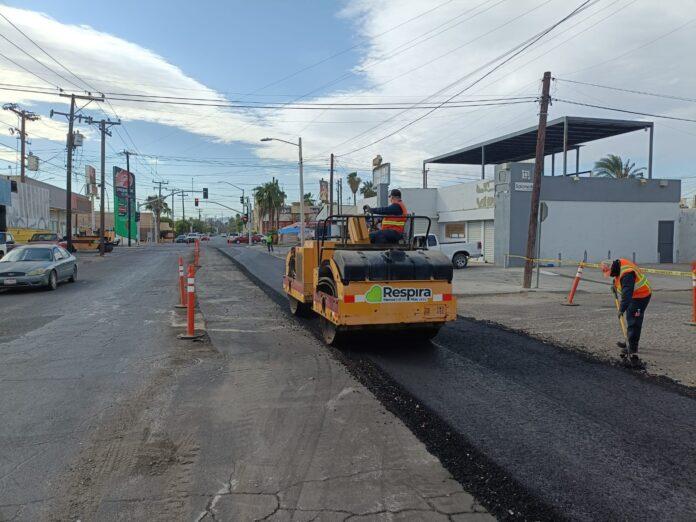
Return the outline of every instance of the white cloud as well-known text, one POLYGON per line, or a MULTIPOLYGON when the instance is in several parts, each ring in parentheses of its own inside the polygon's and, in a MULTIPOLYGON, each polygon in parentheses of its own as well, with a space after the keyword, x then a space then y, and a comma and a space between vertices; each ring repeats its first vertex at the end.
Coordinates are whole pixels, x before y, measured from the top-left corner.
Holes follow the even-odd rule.
MULTIPOLYGON (((417 100, 441 89, 567 14, 573 7, 563 0, 457 1, 445 5, 391 32, 390 28, 429 9, 421 0, 350 0, 339 15, 352 21, 367 49, 352 72, 363 80, 361 89, 343 90, 341 81, 332 86, 332 92, 305 101, 324 102, 417 100)), ((630 0, 603 0, 547 37, 544 41, 468 91, 466 96, 536 94, 543 71, 551 70, 556 76, 645 90, 687 95, 696 89, 696 76, 691 65, 696 46, 691 25, 633 52, 625 53, 655 39, 696 16, 696 4, 688 0, 677 0, 660 4, 630 0)), ((203 107, 187 107, 114 101, 115 109, 124 120, 142 120, 180 128, 223 142, 242 142, 255 146, 260 158, 296 162, 296 149, 281 143, 259 144, 259 138, 268 135, 294 140, 302 134, 307 157, 323 163, 330 152, 344 154, 392 132, 424 112, 416 109, 399 116, 390 111, 288 110, 246 112, 203 107), (391 116, 394 120, 355 140, 350 139, 391 116)), ((41 13, 2 7, 9 18, 69 68, 99 90, 108 91, 224 99, 222 95, 190 77, 162 57, 135 44, 86 26, 65 25, 41 13)), ((443 109, 386 140, 348 156, 339 156, 338 166, 368 168, 371 158, 377 153, 398 166, 411 169, 399 172, 397 179, 401 184, 417 184, 422 159, 534 124, 538 113, 534 103, 495 108, 443 109)), ((558 82, 554 87, 555 96, 594 104, 624 107, 649 112, 696 117, 696 104, 617 93, 558 82)), ((677 153, 681 165, 693 165, 693 124, 657 121, 655 165, 672 171, 677 153)), ((588 160, 598 154, 617 151, 638 158, 645 156, 645 140, 640 137, 588 146, 583 154, 588 160)), ((4 42, 0 47, 3 53, 51 81, 70 86, 4 42)), ((551 108, 551 118, 567 115, 594 115, 613 118, 631 117, 558 103, 551 108)), ((39 80, 0 59, 3 82, 38 85, 39 80)), ((54 97, 22 94, 22 100, 5 91, 6 101, 56 101, 54 97)), ((440 99, 466 86, 474 77, 462 81, 435 98, 440 99)), ((52 136, 62 141, 65 129, 56 127, 52 136)), ((456 168, 457 172, 477 172, 477 168, 456 168)), ((335 77, 341 77, 346 71, 336 71, 335 77)), ((439 182, 452 179, 443 174, 439 182)), ((14 30, 4 24, 7 34, 14 30)))

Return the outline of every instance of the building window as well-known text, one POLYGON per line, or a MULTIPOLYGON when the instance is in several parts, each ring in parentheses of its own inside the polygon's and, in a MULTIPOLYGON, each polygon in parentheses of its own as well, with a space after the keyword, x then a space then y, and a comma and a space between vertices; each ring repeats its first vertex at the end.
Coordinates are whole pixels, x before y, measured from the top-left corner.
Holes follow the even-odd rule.
POLYGON ((17 181, 15 180, 10 180, 11 186, 11 192, 17 193, 18 192, 18 188, 17 181))
POLYGON ((452 223, 445 225, 445 237, 448 238, 465 239, 466 235, 465 228, 465 223, 452 223))

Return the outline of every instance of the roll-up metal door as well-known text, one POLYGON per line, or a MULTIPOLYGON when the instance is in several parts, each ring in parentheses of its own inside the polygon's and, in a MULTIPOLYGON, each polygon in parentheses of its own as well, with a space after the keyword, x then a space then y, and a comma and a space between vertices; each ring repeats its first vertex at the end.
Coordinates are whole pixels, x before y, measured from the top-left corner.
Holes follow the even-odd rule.
MULTIPOLYGON (((425 219, 414 219, 414 234, 425 234, 427 230, 428 225, 428 221, 425 219)), ((431 217, 430 232, 432 234, 438 234, 438 226, 437 228, 438 223, 437 219, 432 219, 431 217)))
POLYGON ((483 247, 484 261, 490 263, 494 262, 494 220, 485 220, 484 223, 484 234, 483 247))
POLYGON ((467 221, 467 236, 466 240, 473 243, 478 242, 483 240, 482 221, 479 220, 475 221, 467 221))

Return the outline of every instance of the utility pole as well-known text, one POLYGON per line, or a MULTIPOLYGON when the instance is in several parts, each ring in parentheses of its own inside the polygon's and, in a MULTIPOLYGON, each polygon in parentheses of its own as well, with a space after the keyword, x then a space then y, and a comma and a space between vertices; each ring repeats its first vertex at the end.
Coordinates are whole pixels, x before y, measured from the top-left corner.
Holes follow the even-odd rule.
POLYGON ((185 207, 184 198, 186 195, 187 194, 183 191, 181 191, 182 212, 182 219, 185 223, 186 218, 185 215, 185 207))
MULTIPOLYGON (((250 247, 252 244, 252 216, 250 200, 248 196, 246 198, 247 221, 248 243, 250 247)), ((260 229, 259 232, 263 232, 260 229)))
POLYGON ((11 131, 15 131, 19 134, 20 140, 20 179, 21 183, 25 183, 26 153, 26 140, 27 136, 26 131, 26 120, 35 121, 39 119, 39 116, 30 111, 20 109, 17 104, 10 103, 3 105, 3 109, 8 110, 16 114, 20 119, 20 128, 11 129, 11 131))
POLYGON ((72 243, 72 160, 74 145, 74 136, 73 132, 74 128, 75 112, 75 108, 76 100, 84 100, 88 102, 95 101, 104 101, 103 95, 99 97, 89 94, 85 95, 65 94, 61 94, 62 97, 70 97, 70 112, 67 113, 51 110, 49 114, 51 118, 56 114, 64 116, 68 119, 67 152, 66 179, 66 239, 68 251, 74 251, 72 243))
MULTIPOLYGON (((108 130, 111 126, 120 125, 120 120, 114 121, 104 119, 97 121, 90 117, 85 118, 85 121, 91 125, 98 124, 101 138, 100 183, 100 224, 99 228, 100 232, 99 248, 100 256, 105 256, 105 154, 106 136, 112 136, 111 132, 108 130)), ((83 116, 76 116, 82 122, 83 116)))
POLYGON ((331 216, 333 213, 333 195, 334 173, 334 155, 335 154, 331 153, 330 158, 330 165, 329 188, 329 211, 328 216, 331 216))
MULTIPOLYGON (((156 245, 159 241, 160 235, 160 216, 157 212, 155 216, 156 217, 155 222, 155 241, 156 245)), ((162 198, 162 185, 168 185, 168 181, 166 182, 161 181, 155 182, 153 179, 153 184, 158 184, 158 195, 159 201, 162 205, 165 202, 162 198)))
POLYGON ((537 229, 538 223, 541 181, 542 174, 544 163, 544 153, 545 139, 548 109, 550 98, 549 94, 550 90, 551 73, 547 71, 544 74, 542 82, 542 95, 540 101, 539 123, 537 137, 533 185, 532 189, 525 264, 523 282, 523 288, 531 288, 533 265, 532 257, 535 258, 535 245, 537 238, 537 229))

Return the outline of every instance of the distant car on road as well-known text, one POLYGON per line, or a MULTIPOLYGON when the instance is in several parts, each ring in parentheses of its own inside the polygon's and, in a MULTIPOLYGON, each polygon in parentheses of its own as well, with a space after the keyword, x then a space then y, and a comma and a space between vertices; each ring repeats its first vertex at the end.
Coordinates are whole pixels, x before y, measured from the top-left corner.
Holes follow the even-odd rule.
POLYGON ((175 242, 176 243, 188 243, 188 240, 186 235, 180 235, 176 237, 175 242))
POLYGON ((0 260, 15 246, 15 242, 12 234, 5 232, 0 232, 0 260))
MULTIPOLYGON (((236 244, 249 244, 249 236, 246 234, 242 235, 238 235, 231 241, 236 244)), ((252 244, 260 243, 263 239, 263 236, 256 234, 251 235, 252 244)))
POLYGON ((200 238, 201 241, 210 241, 210 236, 208 235, 202 235, 200 238))
POLYGON ((76 258, 65 249, 56 245, 42 244, 18 246, 0 260, 0 288, 31 287, 45 287, 50 290, 55 290, 60 282, 65 281, 73 282, 77 280, 77 272, 78 268, 76 258))
POLYGON ((187 241, 188 243, 192 243, 196 241, 196 240, 200 240, 201 234, 199 233, 194 233, 196 232, 187 234, 187 241))

